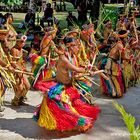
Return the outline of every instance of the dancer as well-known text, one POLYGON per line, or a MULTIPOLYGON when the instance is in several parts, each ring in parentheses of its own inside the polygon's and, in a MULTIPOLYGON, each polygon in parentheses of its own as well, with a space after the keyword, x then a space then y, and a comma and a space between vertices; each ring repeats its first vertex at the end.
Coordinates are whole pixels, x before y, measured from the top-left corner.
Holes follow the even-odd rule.
POLYGON ((112 21, 111 20, 107 20, 105 21, 104 22, 104 29, 103 34, 104 40, 104 44, 108 44, 108 40, 109 38, 113 33, 112 25, 112 21))
POLYGON ((87 25, 86 23, 84 26, 83 24, 83 29, 80 34, 81 39, 83 44, 85 48, 86 56, 87 54, 87 58, 91 63, 94 58, 97 45, 96 47, 96 41, 94 35, 94 25, 93 24, 89 24, 87 25))
POLYGON ((87 104, 80 99, 81 97, 82 92, 88 92, 89 88, 85 86, 84 85, 85 88, 79 92, 75 86, 74 79, 75 76, 76 78, 77 73, 85 73, 89 74, 94 75, 94 72, 87 73, 87 70, 84 68, 76 67, 77 63, 75 55, 77 55, 79 50, 79 48, 76 44, 74 38, 69 37, 65 37, 64 42, 66 46, 66 50, 68 50, 63 53, 65 54, 60 55, 57 66, 57 71, 55 81, 45 82, 44 80, 45 87, 44 89, 40 89, 44 92, 44 97, 42 102, 37 111, 35 114, 34 119, 38 122, 39 126, 47 128, 48 130, 67 131, 76 130, 84 132, 91 128, 97 118, 98 114, 101 110, 96 106, 91 106, 87 104))
POLYGON ((55 64, 58 57, 58 54, 62 52, 58 50, 55 45, 53 41, 54 37, 55 38, 57 30, 57 28, 53 27, 49 27, 47 30, 45 35, 42 41, 41 42, 40 46, 40 50, 39 54, 34 54, 31 56, 31 60, 33 64, 31 72, 32 71, 34 74, 34 78, 35 78, 32 82, 32 84, 33 88, 38 89, 38 82, 43 80, 44 79, 50 79, 54 77, 55 71, 55 64))
MULTIPOLYGON (((6 71, 14 72, 14 69, 8 64, 6 64, 0 57, 0 112, 3 112, 4 110, 3 106, 2 108, 3 104, 2 97, 3 97, 7 88, 12 88, 12 83, 14 83, 15 84, 12 78, 11 79, 11 75, 6 71)), ((0 117, 4 116, 2 115, 4 114, 0 114, 0 117)), ((1 57, 2 55, 2 53, 0 52, 1 57)))
MULTIPOLYGON (((12 105, 20 105, 24 104, 24 99, 26 99, 26 95, 28 91, 30 88, 30 84, 27 78, 24 74, 20 73, 15 73, 14 75, 16 79, 16 85, 14 86, 14 90, 16 94, 15 95, 14 99, 12 101, 12 105)), ((10 61, 12 66, 16 69, 20 70, 22 72, 27 71, 25 67, 24 61, 23 58, 23 53, 22 49, 25 44, 27 38, 26 36, 22 36, 20 40, 19 38, 16 42, 16 45, 12 48, 11 49, 9 53, 10 61)))
POLYGON ((126 19, 126 15, 120 14, 119 17, 119 19, 116 25, 116 31, 125 30, 126 30, 127 26, 126 19))
POLYGON ((101 82, 101 92, 106 95, 108 95, 112 97, 122 97, 126 90, 125 82, 124 79, 122 70, 120 65, 122 60, 131 60, 131 58, 127 57, 125 53, 125 45, 127 40, 128 34, 126 30, 120 30, 118 34, 118 41, 112 46, 111 50, 107 59, 103 59, 102 62, 101 69, 105 69, 106 72, 109 77, 109 80, 106 80, 102 78, 100 78, 101 82))
MULTIPOLYGON (((14 72, 14 70, 12 66, 10 64, 7 58, 7 57, 4 52, 2 48, 1 44, 4 40, 7 35, 8 31, 7 33, 7 30, 0 30, 0 112, 4 111, 4 108, 2 108, 3 102, 2 100, 3 96, 4 95, 7 88, 13 88, 13 84, 15 84, 16 83, 14 78, 12 72, 14 72)), ((3 115, 4 114, 0 114, 1 118, 3 115)))
MULTIPOLYGON (((4 54, 6 58, 5 59, 6 63, 7 63, 13 67, 20 70, 23 70, 23 65, 22 52, 22 48, 25 44, 25 41, 23 40, 17 41, 17 34, 15 30, 12 26, 13 18, 12 14, 8 13, 6 15, 5 13, 5 18, 6 22, 5 26, 6 26, 8 32, 7 33, 4 39, 3 41, 2 39, 1 46, 2 46, 1 49, 2 49, 4 54)), ((29 85, 27 84, 27 80, 26 78, 22 78, 24 77, 22 73, 24 71, 20 71, 20 73, 15 72, 15 73, 11 75, 13 75, 15 80, 15 84, 12 84, 13 90, 14 88, 15 95, 14 99, 12 101, 12 105, 17 106, 22 105, 23 103, 23 99, 22 99, 24 95, 23 96, 23 91, 26 86, 27 89, 26 94, 29 88, 29 85)))

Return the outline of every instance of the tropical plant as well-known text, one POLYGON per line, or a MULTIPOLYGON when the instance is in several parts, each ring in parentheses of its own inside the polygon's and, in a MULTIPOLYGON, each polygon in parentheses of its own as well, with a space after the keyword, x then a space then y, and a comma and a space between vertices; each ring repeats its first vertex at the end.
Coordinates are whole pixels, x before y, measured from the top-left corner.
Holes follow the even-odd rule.
POLYGON ((119 103, 115 102, 113 103, 115 107, 121 114, 126 125, 130 135, 130 139, 133 140, 140 140, 140 126, 139 124, 136 128, 135 124, 136 120, 135 117, 134 117, 130 114, 126 112, 123 106, 118 104, 119 103))
POLYGON ((2 0, 2 3, 5 3, 7 5, 11 5, 12 6, 17 5, 21 5, 23 2, 23 0, 2 0))

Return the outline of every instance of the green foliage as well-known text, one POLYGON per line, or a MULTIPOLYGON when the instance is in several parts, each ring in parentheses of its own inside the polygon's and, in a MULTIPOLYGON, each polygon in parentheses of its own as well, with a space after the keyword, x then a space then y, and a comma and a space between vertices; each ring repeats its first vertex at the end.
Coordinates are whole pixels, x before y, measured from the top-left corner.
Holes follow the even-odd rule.
POLYGON ((140 140, 140 127, 139 124, 136 128, 135 125, 136 119, 130 114, 127 113, 122 105, 120 105, 116 102, 114 102, 114 105, 116 109, 120 112, 127 127, 130 134, 130 136, 131 140, 140 140))
POLYGON ((107 18, 104 20, 111 20, 112 21, 112 25, 114 29, 116 28, 116 24, 118 19, 118 12, 119 14, 118 9, 117 7, 112 8, 114 9, 107 7, 106 6, 104 12, 102 16, 107 18), (107 15, 107 16, 106 17, 106 15, 107 15))
POLYGON ((21 5, 23 2, 23 0, 3 0, 1 1, 7 5, 13 6, 14 5, 21 5))

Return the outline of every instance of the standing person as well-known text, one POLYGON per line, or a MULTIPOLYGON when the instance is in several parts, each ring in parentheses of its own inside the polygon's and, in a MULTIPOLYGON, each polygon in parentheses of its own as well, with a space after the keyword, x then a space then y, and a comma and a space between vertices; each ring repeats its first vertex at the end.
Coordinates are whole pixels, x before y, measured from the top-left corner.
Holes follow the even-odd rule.
MULTIPOLYGON (((55 130, 63 132, 65 131, 76 130, 84 132, 91 128, 93 125, 100 111, 99 107, 95 106, 90 106, 90 105, 83 102, 80 98, 80 93, 75 87, 73 84, 73 79, 72 77, 77 73, 85 73, 87 69, 83 68, 77 67, 76 55, 77 55, 79 51, 78 47, 75 43, 75 39, 71 37, 64 37, 64 42, 66 46, 68 51, 66 51, 61 55, 60 56, 57 65, 57 71, 55 81, 46 82, 48 83, 48 87, 47 88, 43 90, 44 94, 44 97, 42 103, 35 114, 34 119, 38 122, 39 126, 44 127, 49 130, 55 130)), ((84 89, 88 91, 88 88, 84 89)))
POLYGON ((113 32, 112 25, 112 21, 111 20, 108 20, 104 21, 104 29, 103 34, 104 40, 104 44, 107 44, 108 42, 109 37, 111 36, 113 32))
POLYGON ((53 40, 56 36, 57 30, 57 28, 49 27, 46 32, 40 44, 40 50, 38 54, 31 54, 31 59, 33 66, 32 65, 32 70, 31 70, 34 74, 35 79, 32 82, 32 86, 36 89, 43 87, 42 88, 44 87, 40 85, 39 82, 40 81, 45 80, 43 79, 48 79, 52 78, 52 76, 55 70, 55 66, 57 55, 56 53, 59 53, 59 51, 56 47, 53 41, 53 40))
POLYGON ((84 45, 86 54, 89 61, 89 62, 93 62, 92 61, 95 55, 96 48, 97 46, 96 45, 96 41, 94 35, 95 31, 94 30, 94 25, 92 24, 85 24, 81 27, 83 27, 83 29, 80 33, 80 35, 82 42, 84 45))
MULTIPOLYGON (((14 86, 14 89, 16 94, 13 100, 12 99, 12 104, 15 105, 22 105, 24 103, 24 99, 26 99, 26 95, 30 88, 30 85, 28 80, 26 76, 21 73, 17 74, 17 73, 15 74, 14 75, 16 79, 16 84, 18 85, 14 86)), ((20 39, 17 41, 15 46, 11 49, 9 53, 11 64, 14 68, 19 70, 23 72, 26 71, 26 70, 23 58, 23 53, 22 49, 25 44, 27 36, 26 38, 26 36, 22 36, 21 39, 20 39)))
POLYGON ((129 46, 127 48, 128 53, 129 51, 128 55, 133 58, 134 58, 132 62, 132 60, 124 63, 127 63, 124 66, 124 74, 126 78, 125 78, 127 82, 127 86, 135 86, 135 84, 139 83, 139 72, 140 72, 138 68, 140 55, 140 40, 139 42, 140 36, 140 31, 139 33, 140 28, 139 27, 137 28, 138 42, 136 38, 131 38, 129 42, 129 46))
MULTIPOLYGON (((2 43, 3 43, 8 33, 8 30, 0 30, 0 112, 4 111, 4 108, 2 108, 2 98, 5 93, 6 89, 9 88, 13 88, 13 84, 14 86, 15 84, 16 83, 12 73, 14 72, 14 70, 12 66, 11 66, 5 53, 2 47, 2 43)), ((4 114, 0 114, 0 117, 4 116, 2 115, 4 114)))
POLYGON ((90 18, 93 20, 91 21, 96 21, 95 26, 96 27, 97 27, 97 23, 100 12, 100 4, 101 0, 90 0, 89 4, 90 8, 91 6, 90 11, 91 9, 90 14, 90 18))
MULTIPOLYGON (((70 32, 69 32, 64 36, 72 37, 76 39, 77 43, 77 44, 79 47, 79 52, 77 57, 79 66, 83 66, 84 67, 88 65, 89 61, 87 57, 86 51, 86 47, 83 45, 85 45, 81 38, 83 38, 79 35, 82 35, 81 31, 79 29, 73 28, 72 28, 70 32)), ((88 41, 86 39, 85 37, 85 41, 88 41)), ((84 35, 87 36, 87 35, 88 34, 84 35)))
POLYGON ((72 27, 76 25, 77 25, 77 18, 71 13, 73 12, 69 12, 67 18, 66 19, 68 28, 72 27))
MULTIPOLYGON (((4 108, 2 106, 2 98, 5 93, 6 89, 8 88, 12 88, 12 86, 11 86, 13 81, 12 80, 14 79, 10 78, 10 74, 8 73, 7 72, 8 69, 8 71, 13 72, 14 72, 14 70, 10 65, 5 63, 2 58, 2 54, 0 50, 1 59, 0 57, 0 112, 3 112, 4 110, 4 108), (2 68, 6 68, 7 69, 6 71, 2 68)), ((0 117, 4 116, 2 115, 4 114, 0 114, 0 117)))
POLYGON ((116 31, 125 30, 126 30, 127 26, 126 21, 125 23, 126 15, 121 15, 120 13, 119 18, 119 19, 116 26, 116 31))
POLYGON ((10 48, 14 47, 16 44, 17 33, 13 26, 12 27, 13 20, 14 22, 13 15, 10 13, 6 13, 4 16, 6 22, 5 25, 8 31, 9 31, 6 38, 5 39, 5 45, 10 48))
POLYGON ((82 26, 87 20, 87 2, 83 0, 84 1, 81 1, 77 7, 78 15, 78 21, 81 23, 78 23, 82 26))
POLYGON ((32 29, 35 27, 35 14, 32 10, 28 10, 28 12, 25 16, 25 26, 27 26, 27 28, 32 29))
POLYGON ((44 22, 48 22, 48 26, 52 26, 53 24, 53 19, 54 21, 53 16, 53 12, 54 14, 53 8, 51 8, 51 4, 49 3, 47 3, 46 8, 44 12, 44 16, 43 17, 40 21, 40 25, 44 28, 44 22))
POLYGON ((137 38, 136 37, 136 31, 137 23, 134 15, 132 14, 131 13, 128 17, 127 30, 129 30, 130 33, 129 33, 131 37, 137 38))
POLYGON ((125 53, 125 47, 128 35, 128 34, 126 30, 120 30, 118 34, 118 41, 114 44, 109 53, 109 55, 107 59, 102 60, 102 62, 101 69, 105 69, 106 73, 109 77, 109 80, 106 80, 102 78, 100 78, 101 82, 101 90, 103 94, 113 97, 122 97, 126 90, 125 82, 124 80, 123 73, 121 67, 121 61, 124 60, 129 60, 131 59, 127 57, 125 53))
MULTIPOLYGON (((22 56, 22 48, 25 43, 22 39, 21 42, 18 42, 17 39, 17 34, 15 30, 12 25, 13 21, 13 17, 12 14, 8 13, 4 15, 7 23, 6 24, 6 28, 7 26, 8 33, 3 41, 1 42, 2 48, 6 56, 7 60, 9 64, 10 65, 15 68, 19 68, 21 71, 21 66, 23 69, 22 56)), ((13 100, 12 101, 12 105, 17 106, 21 105, 23 104, 23 100, 22 97, 23 91, 25 87, 23 86, 27 85, 27 79, 26 81, 23 77, 23 74, 15 73, 13 75, 15 80, 15 84, 12 85, 15 93, 15 96, 13 100)), ((28 87, 27 90, 29 89, 28 87)))

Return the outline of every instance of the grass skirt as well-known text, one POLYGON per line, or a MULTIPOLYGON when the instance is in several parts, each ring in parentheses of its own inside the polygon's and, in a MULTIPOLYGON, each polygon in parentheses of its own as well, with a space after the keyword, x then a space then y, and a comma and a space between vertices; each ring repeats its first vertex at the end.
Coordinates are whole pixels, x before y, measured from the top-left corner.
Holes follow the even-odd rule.
POLYGON ((42 57, 36 54, 34 54, 31 56, 31 60, 33 64, 32 71, 34 74, 35 79, 36 80, 32 81, 32 86, 36 89, 38 89, 38 83, 43 80, 45 79, 49 79, 55 76, 55 62, 51 60, 50 63, 49 67, 48 69, 47 63, 44 57, 42 57))
POLYGON ((109 58, 109 59, 106 58, 102 60, 100 68, 105 69, 107 73, 107 75, 109 78, 109 80, 107 80, 102 77, 100 77, 101 91, 103 94, 108 95, 112 97, 122 97, 124 92, 126 91, 124 77, 123 79, 123 74, 121 69, 120 64, 119 64, 115 61, 114 60, 109 58), (108 65, 108 61, 110 61, 109 68, 108 66, 106 70, 106 67, 108 65))
POLYGON ((46 88, 40 88, 40 90, 42 90, 44 94, 44 97, 42 102, 35 113, 34 118, 40 126, 45 128, 49 130, 66 131, 77 130, 81 131, 85 131, 92 127, 99 114, 100 110, 98 106, 92 106, 87 104, 80 99, 80 94, 79 94, 77 89, 74 87, 70 85, 68 86, 54 82, 42 82, 42 86, 44 83, 45 87, 46 88))

